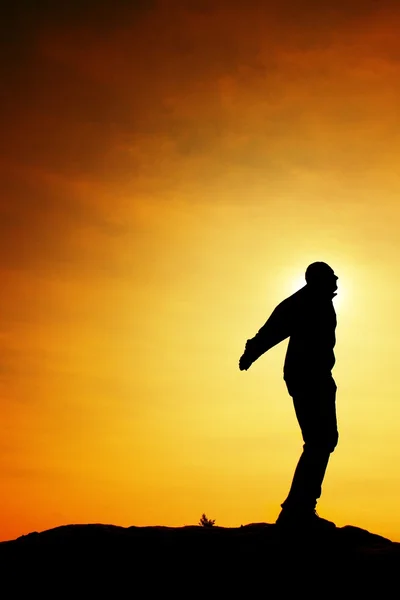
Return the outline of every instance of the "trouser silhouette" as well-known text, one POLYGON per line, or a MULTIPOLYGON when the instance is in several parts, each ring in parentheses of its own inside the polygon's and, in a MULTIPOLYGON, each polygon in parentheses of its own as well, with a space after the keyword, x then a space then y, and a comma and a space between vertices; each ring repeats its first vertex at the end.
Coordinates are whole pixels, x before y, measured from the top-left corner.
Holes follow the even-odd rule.
POLYGON ((324 377, 310 379, 285 377, 288 392, 292 397, 296 414, 301 430, 304 443, 303 452, 296 467, 291 487, 288 496, 281 506, 286 509, 303 511, 314 510, 321 493, 322 484, 330 455, 336 447, 338 440, 338 436, 336 412, 336 393, 337 387, 333 378, 330 374, 324 377))

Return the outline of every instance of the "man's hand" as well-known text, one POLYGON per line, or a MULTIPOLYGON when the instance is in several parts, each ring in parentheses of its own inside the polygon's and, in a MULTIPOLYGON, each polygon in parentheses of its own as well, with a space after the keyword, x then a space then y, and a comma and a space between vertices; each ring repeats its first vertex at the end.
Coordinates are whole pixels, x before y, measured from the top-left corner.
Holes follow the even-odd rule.
POLYGON ((247 352, 245 351, 239 360, 239 368, 241 371, 245 370, 247 371, 253 362, 249 356, 250 355, 245 353, 247 352))

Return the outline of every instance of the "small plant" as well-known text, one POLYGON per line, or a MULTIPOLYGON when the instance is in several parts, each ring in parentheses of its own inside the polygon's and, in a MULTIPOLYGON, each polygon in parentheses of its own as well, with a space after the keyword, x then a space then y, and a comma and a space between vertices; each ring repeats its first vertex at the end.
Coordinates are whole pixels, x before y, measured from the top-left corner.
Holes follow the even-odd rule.
POLYGON ((205 514, 206 513, 203 513, 200 520, 199 525, 200 525, 207 528, 213 527, 215 523, 215 519, 213 520, 207 518, 205 514))

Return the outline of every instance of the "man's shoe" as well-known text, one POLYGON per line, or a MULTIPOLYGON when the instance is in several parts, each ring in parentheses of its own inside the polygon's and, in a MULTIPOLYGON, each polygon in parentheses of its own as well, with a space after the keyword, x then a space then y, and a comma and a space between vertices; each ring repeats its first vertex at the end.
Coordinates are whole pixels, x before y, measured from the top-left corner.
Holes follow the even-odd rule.
POLYGON ((315 510, 307 511, 298 511, 291 509, 283 508, 276 522, 276 525, 283 529, 302 530, 314 530, 323 531, 335 529, 336 527, 335 523, 320 517, 315 510))

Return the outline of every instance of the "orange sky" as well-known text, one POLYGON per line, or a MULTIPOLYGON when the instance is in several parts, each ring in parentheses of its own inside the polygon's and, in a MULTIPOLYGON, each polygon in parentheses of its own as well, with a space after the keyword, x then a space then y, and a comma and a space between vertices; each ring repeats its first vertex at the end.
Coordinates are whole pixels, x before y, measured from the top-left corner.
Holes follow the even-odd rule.
POLYGON ((340 440, 329 467, 318 512, 340 525, 353 524, 400 541, 400 433, 399 199, 400 11, 395 2, 349 1, 297 2, 181 1, 103 2, 82 0, 44 10, 27 2, 11 10, 1 26, 0 175, 0 238, 2 293, 0 297, 0 395, 3 429, 1 439, 0 540, 67 523, 105 522, 123 525, 180 525, 197 523, 203 511, 223 527, 276 519, 303 444, 282 376, 285 342, 262 357, 248 372, 240 373, 237 364, 246 339, 254 335, 278 302, 300 286, 306 265, 317 259, 329 262, 339 277, 336 381, 340 440))

